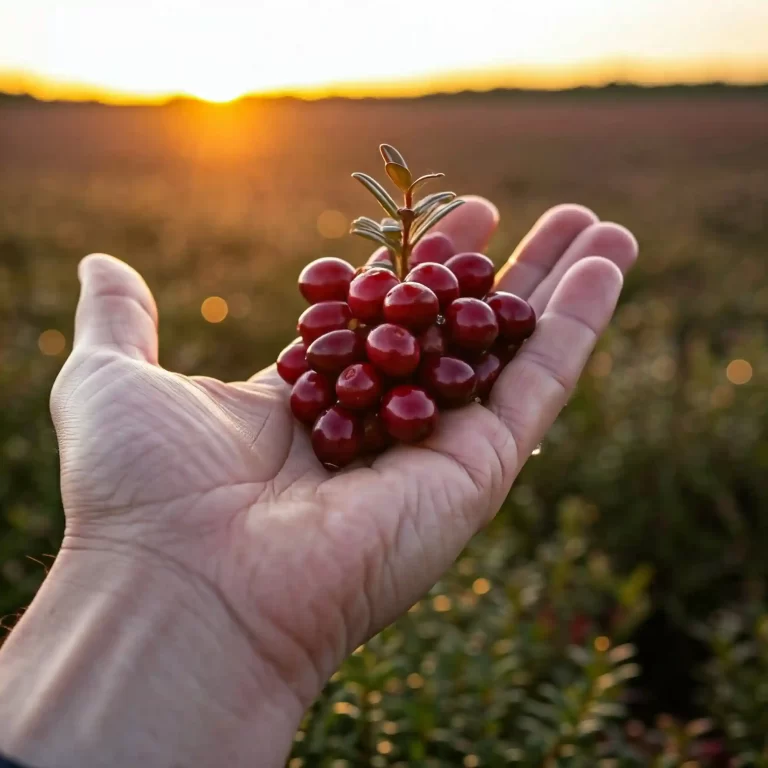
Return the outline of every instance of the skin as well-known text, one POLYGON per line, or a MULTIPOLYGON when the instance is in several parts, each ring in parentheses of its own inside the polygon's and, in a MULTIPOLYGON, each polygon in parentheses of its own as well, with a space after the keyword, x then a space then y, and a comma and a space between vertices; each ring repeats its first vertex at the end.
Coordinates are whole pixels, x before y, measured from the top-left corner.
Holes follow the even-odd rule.
MULTIPOLYGON (((306 432, 294 423, 287 404, 289 389, 270 367, 246 382, 226 383, 208 378, 180 376, 158 366, 157 311, 149 288, 133 269, 109 256, 91 255, 82 261, 74 349, 52 389, 51 406, 61 452, 61 484, 67 524, 61 551, 41 591, 0 651, 0 750, 34 765, 166 768, 191 765, 283 766, 302 714, 343 659, 362 642, 403 613, 433 585, 477 531, 493 518, 520 470, 569 397, 597 339, 613 314, 625 273, 637 258, 637 242, 624 227, 599 221, 590 210, 569 204, 550 210, 536 224, 497 276, 497 287, 531 300, 539 318, 538 330, 496 383, 487 409, 475 404, 443 415, 438 430, 424 445, 394 448, 372 462, 329 475, 314 459, 306 432)), ((441 223, 459 250, 482 250, 496 227, 499 215, 488 201, 472 197, 441 223)))

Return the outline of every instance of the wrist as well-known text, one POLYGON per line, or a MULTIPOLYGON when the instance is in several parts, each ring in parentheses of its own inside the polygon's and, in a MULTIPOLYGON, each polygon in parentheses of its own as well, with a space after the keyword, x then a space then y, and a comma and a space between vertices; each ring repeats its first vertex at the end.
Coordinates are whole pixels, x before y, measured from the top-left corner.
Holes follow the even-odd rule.
POLYGON ((67 768, 71 765, 147 766, 190 765, 283 765, 304 707, 267 662, 260 658, 249 637, 220 596, 187 571, 139 549, 67 540, 40 592, 0 652, 0 751, 34 765, 67 768))

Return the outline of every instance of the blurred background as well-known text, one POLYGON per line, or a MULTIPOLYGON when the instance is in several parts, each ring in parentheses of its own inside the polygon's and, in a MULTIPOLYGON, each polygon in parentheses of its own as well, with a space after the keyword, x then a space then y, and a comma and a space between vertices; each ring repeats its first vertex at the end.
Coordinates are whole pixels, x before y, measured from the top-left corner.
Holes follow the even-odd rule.
POLYGON ((768 766, 768 359, 768 5, 765 0, 612 2, 608 0, 475 0, 471 3, 338 0, 115 2, 108 0, 0 0, 0 513, 0 615, 9 628, 37 590, 62 536, 56 444, 47 409, 49 389, 71 346, 79 258, 101 250, 125 259, 144 274, 160 305, 161 363, 172 370, 241 380, 270 362, 291 338, 302 304, 294 283, 302 264, 326 254, 363 264, 366 248, 346 235, 352 217, 375 213, 365 191, 348 177, 355 169, 381 176, 376 146, 384 140, 401 149, 414 169, 446 171, 449 189, 486 195, 498 205, 503 221, 488 253, 500 266, 540 214, 559 202, 579 202, 635 231, 642 260, 629 278, 614 324, 595 352, 579 389, 535 458, 530 461, 494 524, 476 538, 445 579, 401 620, 359 650, 334 678, 298 733, 290 766, 686 766, 768 766))

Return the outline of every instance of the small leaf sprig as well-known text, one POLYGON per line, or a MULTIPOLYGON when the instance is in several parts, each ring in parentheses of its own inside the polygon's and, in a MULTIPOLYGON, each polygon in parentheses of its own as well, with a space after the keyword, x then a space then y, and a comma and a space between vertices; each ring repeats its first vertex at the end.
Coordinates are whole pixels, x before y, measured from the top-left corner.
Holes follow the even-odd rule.
POLYGON ((388 215, 380 221, 364 216, 356 218, 352 223, 350 232, 385 247, 391 252, 396 273, 402 281, 407 275, 409 257, 412 249, 427 232, 445 216, 463 204, 463 200, 457 199, 454 192, 436 192, 414 202, 414 193, 430 180, 444 177, 444 173, 429 173, 413 179, 411 171, 401 153, 391 145, 381 144, 379 148, 385 164, 385 170, 390 179, 403 195, 403 203, 399 207, 393 198, 377 180, 367 174, 358 172, 352 174, 375 198, 388 215))

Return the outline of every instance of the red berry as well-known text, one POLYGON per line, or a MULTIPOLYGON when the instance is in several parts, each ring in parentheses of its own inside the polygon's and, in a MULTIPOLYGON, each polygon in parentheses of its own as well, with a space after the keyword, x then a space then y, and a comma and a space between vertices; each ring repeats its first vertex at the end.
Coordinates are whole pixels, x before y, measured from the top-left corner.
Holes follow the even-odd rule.
POLYGON ((523 299, 513 294, 505 292, 496 292, 489 295, 486 300, 496 316, 499 327, 499 338, 505 341, 519 344, 529 337, 534 332, 536 324, 536 316, 530 304, 523 299))
POLYGON ((364 342, 354 331, 347 329, 332 331, 316 339, 307 350, 307 360, 311 368, 317 371, 331 375, 337 374, 350 365, 364 357, 364 342))
POLYGON ((452 241, 448 236, 440 232, 432 232, 427 234, 414 246, 409 259, 409 268, 412 268, 420 264, 429 262, 441 264, 445 264, 456 252, 452 241))
POLYGON ((476 396, 485 401, 489 396, 492 388, 503 369, 504 365, 500 357, 492 352, 483 355, 473 366, 476 377, 476 396))
POLYGON ((412 282, 426 286, 436 295, 439 302, 440 310, 444 311, 450 303, 459 297, 459 282, 455 275, 445 265, 434 263, 425 263, 417 266, 406 276, 406 282, 412 282))
POLYGON ((354 277, 355 271, 353 267, 345 261, 332 257, 325 257, 314 261, 307 265, 299 275, 298 284, 302 296, 311 304, 327 301, 337 300, 342 301, 346 300, 349 286, 354 277))
POLYGON ((356 415, 340 406, 336 405, 329 409, 318 418, 311 433, 311 441, 314 452, 317 457, 326 468, 336 470, 352 462, 361 454, 363 443, 363 430, 361 422, 356 415))
POLYGON ((425 361, 420 370, 420 382, 442 407, 456 407, 467 404, 472 398, 475 392, 476 378, 473 368, 467 363, 462 360, 451 357, 434 357, 425 361))
POLYGON ((380 416, 377 412, 369 412, 363 418, 363 429, 364 433, 363 444, 363 453, 380 453, 391 443, 391 439, 387 433, 380 416))
POLYGON ((381 418, 389 435, 395 439, 409 443, 424 440, 434 431, 438 417, 438 410, 435 402, 424 389, 411 385, 399 385, 385 395, 380 412, 381 418))
POLYGON ((464 253, 454 256, 446 262, 446 267, 451 270, 458 279, 461 297, 467 297, 482 298, 488 293, 494 283, 494 266, 492 261, 484 255, 479 253, 464 253))
POLYGON ((334 401, 334 394, 332 386, 326 377, 314 371, 307 371, 299 377, 293 387, 290 398, 290 407, 295 417, 304 424, 312 425, 321 413, 331 406, 334 401))
POLYGON ((342 371, 336 383, 336 393, 340 404, 345 407, 353 409, 367 409, 377 404, 381 398, 382 390, 382 383, 381 378, 373 366, 369 363, 355 363, 342 371))
POLYGON ((380 371, 386 375, 394 377, 405 377, 416 371, 420 358, 420 349, 415 337, 407 330, 399 326, 388 324, 383 324, 373 329, 366 340, 366 349, 368 358, 376 367, 380 371))
POLYGON ((306 357, 306 345, 300 340, 296 340, 282 351, 277 359, 277 372, 283 380, 290 384, 294 384, 299 377, 309 369, 306 357))
POLYGON ((498 325, 494 313, 487 304, 476 298, 460 298, 452 303, 446 314, 446 326, 450 339, 459 347, 470 350, 481 350, 489 348, 495 340, 498 334, 498 325))
POLYGON ((413 283, 401 283, 393 287, 387 294, 384 300, 383 308, 384 316, 387 322, 403 326, 413 331, 418 331, 426 328, 436 321, 439 309, 438 299, 434 292, 424 285, 415 282, 413 283))
POLYGON ((364 323, 373 324, 381 321, 384 299, 390 289, 400 282, 391 270, 380 268, 371 268, 358 275, 349 286, 348 302, 352 315, 364 323))
POLYGON ((442 326, 436 324, 429 327, 418 336, 418 341, 421 351, 422 358, 429 356, 440 355, 444 354, 446 347, 444 332, 442 326))
POLYGON ((339 301, 328 301, 311 306, 302 313, 298 322, 298 331, 307 347, 319 337, 331 331, 344 329, 348 328, 352 317, 349 306, 345 302, 339 301))

